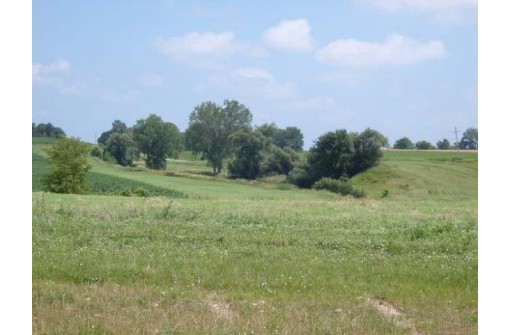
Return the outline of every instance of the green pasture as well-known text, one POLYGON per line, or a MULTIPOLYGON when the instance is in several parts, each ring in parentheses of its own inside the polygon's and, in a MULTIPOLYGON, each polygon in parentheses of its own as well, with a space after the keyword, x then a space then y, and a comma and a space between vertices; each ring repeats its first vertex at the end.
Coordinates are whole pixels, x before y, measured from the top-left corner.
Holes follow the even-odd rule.
POLYGON ((380 165, 354 178, 353 185, 369 194, 366 198, 341 197, 327 192, 300 190, 285 184, 281 177, 251 182, 209 176, 204 161, 189 159, 170 160, 166 172, 152 172, 140 166, 133 168, 116 167, 91 157, 92 172, 119 183, 137 182, 145 186, 174 190, 187 197, 128 197, 96 194, 86 195, 63 195, 40 192, 35 181, 48 166, 41 149, 45 144, 33 144, 32 250, 33 308, 33 334, 477 334, 478 242, 477 153, 453 160, 457 153, 419 152, 386 152, 380 165))

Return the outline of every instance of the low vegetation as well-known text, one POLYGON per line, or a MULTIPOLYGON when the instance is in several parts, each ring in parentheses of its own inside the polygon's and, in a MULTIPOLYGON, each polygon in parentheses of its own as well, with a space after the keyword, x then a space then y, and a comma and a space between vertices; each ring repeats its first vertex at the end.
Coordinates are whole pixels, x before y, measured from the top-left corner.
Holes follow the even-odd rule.
POLYGON ((91 156, 91 183, 104 186, 103 194, 75 195, 43 193, 37 181, 48 167, 42 148, 47 145, 36 141, 33 147, 32 251, 33 255, 33 334, 412 334, 477 334, 478 261, 477 154, 448 152, 385 151, 380 164, 351 178, 350 185, 367 193, 365 198, 344 197, 324 190, 302 190, 285 183, 285 176, 253 181, 229 180, 222 175, 208 176, 205 161, 195 159, 187 153, 178 160, 169 160, 167 170, 160 172, 137 167, 129 168, 111 165, 91 156), (152 194, 153 187, 180 192, 175 196, 134 196, 152 194), (129 189, 131 197, 124 197, 123 191, 129 189), (394 316, 385 315, 386 309, 394 312, 394 316))

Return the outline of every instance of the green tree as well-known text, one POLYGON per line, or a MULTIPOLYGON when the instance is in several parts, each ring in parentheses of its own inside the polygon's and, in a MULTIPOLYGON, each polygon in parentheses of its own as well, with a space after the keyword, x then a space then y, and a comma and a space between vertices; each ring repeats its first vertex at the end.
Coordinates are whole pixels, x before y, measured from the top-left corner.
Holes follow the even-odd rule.
POLYGON ((110 136, 110 135, 119 133, 120 134, 127 133, 129 130, 125 123, 119 120, 115 120, 112 124, 112 128, 110 130, 103 132, 100 136, 98 140, 98 143, 104 145, 105 147, 110 136))
POLYGON ((279 128, 273 123, 270 124, 266 123, 262 125, 257 127, 256 126, 256 131, 261 132, 264 136, 270 140, 270 142, 281 148, 289 147, 297 151, 303 151, 303 135, 300 129, 296 127, 287 127, 284 129, 279 128))
POLYGON ((45 124, 42 123, 37 125, 34 123, 32 123, 32 136, 35 137, 51 137, 55 138, 66 137, 65 133, 61 128, 53 126, 51 123, 45 124))
POLYGON ((265 138, 260 132, 255 132, 248 128, 232 134, 230 139, 235 149, 234 156, 235 157, 233 161, 229 163, 228 167, 229 173, 232 177, 236 178, 255 179, 261 175, 261 164, 264 158, 263 151, 267 143, 265 138))
POLYGON ((284 129, 280 129, 274 136, 274 144, 282 148, 289 147, 297 151, 303 151, 303 135, 300 129, 296 127, 287 127, 284 129))
POLYGON ((186 132, 187 143, 191 148, 194 153, 202 153, 203 157, 207 159, 209 163, 213 168, 213 172, 217 174, 221 172, 224 166, 224 160, 232 154, 233 150, 231 135, 242 129, 250 126, 252 119, 252 115, 249 109, 235 100, 225 100, 222 107, 210 101, 202 103, 194 108, 189 117, 189 126, 186 132))
POLYGON ((478 148, 478 129, 476 128, 468 128, 463 134, 463 136, 460 142, 460 148, 463 149, 477 150, 478 148))
POLYGON ((295 150, 288 147, 282 148, 272 144, 270 144, 266 150, 264 160, 263 160, 261 169, 262 171, 262 175, 277 175, 281 174, 288 175, 291 170, 295 167, 299 160, 299 157, 295 150))
POLYGON ((272 142, 275 136, 280 129, 280 128, 277 127, 275 123, 271 123, 271 124, 266 123, 256 127, 256 131, 260 132, 260 133, 272 142))
POLYGON ((353 163, 350 171, 350 175, 354 175, 378 164, 383 154, 381 148, 388 145, 388 139, 382 134, 377 131, 367 127, 361 134, 353 133, 351 135, 355 152, 353 156, 353 163))
POLYGON ((88 192, 90 188, 86 178, 88 172, 92 166, 88 163, 87 159, 90 150, 89 145, 75 138, 59 138, 49 149, 45 150, 48 155, 52 168, 49 174, 43 178, 44 190, 56 193, 68 193, 83 194, 88 192))
POLYGON ((182 149, 182 139, 179 130, 176 125, 170 122, 165 122, 157 115, 152 114, 145 119, 139 119, 133 129, 134 139, 142 153, 146 155, 145 160, 147 167, 151 169, 166 169, 166 158, 176 158, 182 149))
POLYGON ((451 145, 448 139, 443 139, 442 141, 438 141, 436 144, 438 149, 441 150, 446 150, 450 149, 451 145))
POLYGON ((418 141, 415 145, 416 149, 421 150, 432 150, 436 148, 429 142, 424 140, 420 141, 418 141))
POLYGON ((310 150, 308 158, 308 169, 312 176, 313 181, 316 181, 323 177, 327 177, 335 179, 342 177, 349 177, 353 167, 353 157, 355 153, 354 143, 352 137, 345 129, 333 132, 329 132, 319 137, 315 144, 310 150))
POLYGON ((403 138, 398 139, 395 143, 393 147, 395 149, 414 149, 415 147, 412 141, 407 137, 403 137, 403 138))
POLYGON ((131 134, 127 133, 112 133, 107 140, 106 145, 105 151, 109 153, 116 160, 117 164, 124 166, 133 166, 134 162, 139 156, 138 147, 131 134))

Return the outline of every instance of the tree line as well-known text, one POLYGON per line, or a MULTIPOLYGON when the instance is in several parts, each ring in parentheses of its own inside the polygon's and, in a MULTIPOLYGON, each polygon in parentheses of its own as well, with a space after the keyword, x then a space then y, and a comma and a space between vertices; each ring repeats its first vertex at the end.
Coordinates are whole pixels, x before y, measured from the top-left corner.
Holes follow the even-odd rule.
POLYGON ((65 133, 60 127, 56 127, 51 124, 53 123, 46 123, 48 124, 40 123, 41 124, 32 123, 32 137, 49 137, 53 138, 66 137, 65 133))
MULTIPOLYGON (((153 114, 139 120, 131 128, 118 119, 114 121, 111 128, 101 134, 90 154, 123 166, 132 166, 142 157, 148 169, 165 170, 168 158, 177 158, 181 150, 188 150, 198 157, 207 161, 212 170, 213 174, 217 175, 226 169, 230 178, 254 179, 274 175, 287 175, 287 181, 302 188, 327 189, 338 193, 362 196, 363 192, 353 190, 349 183, 349 178, 378 164, 382 156, 382 147, 389 147, 388 139, 378 131, 368 128, 361 132, 349 132, 345 129, 339 129, 325 133, 316 140, 307 155, 302 155, 303 147, 303 134, 299 128, 292 126, 280 128, 275 123, 267 123, 257 126, 252 126, 252 114, 246 106, 235 100, 224 100, 222 105, 209 101, 197 105, 189 115, 189 121, 187 130, 182 133, 174 123, 165 121, 160 116, 153 114)), ((83 159, 83 155, 86 150, 79 140, 61 138, 49 153, 50 159, 55 159, 54 166, 60 168, 76 157, 82 160, 64 171, 81 170, 67 178, 63 169, 46 178, 47 189, 60 192, 65 188, 79 191, 81 187, 58 186, 70 180, 82 179, 90 167, 83 159)), ((393 148, 429 148, 433 146, 422 140, 414 145, 407 137, 397 140, 393 148)), ((465 132, 462 141, 457 145, 477 148, 477 128, 473 133, 472 128, 465 132)), ((437 142, 438 147, 451 146, 447 139, 437 142)))
POLYGON ((422 140, 415 143, 415 144, 407 137, 403 137, 397 140, 396 141, 393 146, 394 149, 408 149, 427 150, 431 150, 435 149, 442 150, 456 149, 467 150, 478 150, 478 129, 471 127, 464 132, 462 137, 460 141, 456 142, 451 145, 450 141, 446 139, 441 140, 436 143, 436 148, 434 145, 427 141, 422 140))

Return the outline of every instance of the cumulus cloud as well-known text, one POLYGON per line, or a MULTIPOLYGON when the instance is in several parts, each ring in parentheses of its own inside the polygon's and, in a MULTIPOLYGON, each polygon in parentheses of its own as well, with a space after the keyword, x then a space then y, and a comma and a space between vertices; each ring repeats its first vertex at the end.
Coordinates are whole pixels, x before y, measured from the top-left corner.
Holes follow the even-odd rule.
POLYGON ((32 78, 33 84, 46 83, 56 83, 59 81, 58 76, 59 75, 66 72, 71 68, 71 64, 67 60, 63 59, 56 62, 51 63, 47 64, 43 64, 37 63, 32 65, 32 78))
POLYGON ((408 11, 412 11, 431 14, 433 18, 433 20, 442 23, 458 23, 462 22, 468 17, 477 15, 478 0, 354 0, 356 2, 373 6, 390 13, 394 13, 408 11))
POLYGON ((253 68, 241 68, 226 74, 218 73, 210 78, 210 82, 215 86, 221 88, 231 95, 238 96, 245 98, 269 99, 282 98, 289 98, 294 96, 294 88, 292 82, 284 82, 276 79, 272 73, 263 69, 253 68))
POLYGON ((319 62, 331 65, 338 66, 348 65, 359 66, 398 65, 405 65, 427 61, 442 58, 447 55, 447 51, 442 42, 435 40, 422 43, 398 34, 394 34, 389 36, 382 42, 377 43, 361 41, 354 39, 343 39, 332 42, 325 47, 317 51, 316 58, 319 62))
POLYGON ((230 32, 214 33, 210 32, 204 33, 193 32, 183 36, 179 36, 167 38, 159 38, 155 41, 155 45, 158 50, 170 58, 175 61, 206 67, 217 67, 222 61, 236 53, 244 51, 256 53, 250 45, 238 42, 235 38, 234 33, 230 32))
POLYGON ((264 34, 263 41, 266 46, 270 48, 283 50, 302 51, 310 51, 313 47, 313 41, 310 33, 311 31, 310 25, 306 19, 299 19, 295 20, 287 20, 281 21, 278 25, 267 30, 264 34))

